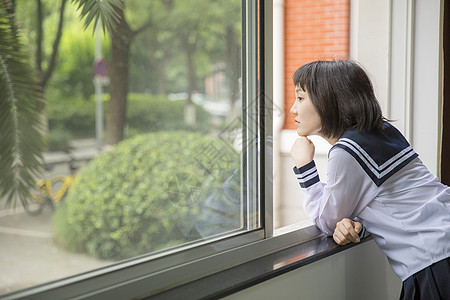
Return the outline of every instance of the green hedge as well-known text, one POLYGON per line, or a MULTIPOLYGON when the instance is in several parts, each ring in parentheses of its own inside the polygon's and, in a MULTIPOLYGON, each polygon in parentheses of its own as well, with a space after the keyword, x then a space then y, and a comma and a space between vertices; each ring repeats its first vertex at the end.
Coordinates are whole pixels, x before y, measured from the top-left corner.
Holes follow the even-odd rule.
POLYGON ((47 114, 49 125, 50 133, 53 131, 63 131, 70 132, 71 135, 75 137, 90 137, 95 136, 95 101, 86 100, 79 98, 77 99, 61 99, 57 101, 49 101, 47 105, 47 114))
POLYGON ((198 133, 174 131, 140 135, 120 143, 110 150, 99 155, 80 171, 63 204, 57 208, 53 217, 54 230, 56 239, 69 250, 84 252, 100 258, 117 259, 127 258, 187 242, 240 227, 239 157, 225 142, 198 133))
POLYGON ((165 96, 153 96, 138 94, 130 94, 130 100, 127 113, 128 123, 128 127, 141 133, 168 130, 187 130, 200 131, 205 128, 205 124, 208 122, 209 114, 201 107, 196 104, 196 111, 197 121, 195 125, 191 126, 187 126, 184 122, 184 115, 185 101, 171 101, 165 96))
MULTIPOLYGON (((187 126, 184 122, 184 113, 185 101, 171 101, 165 96, 159 96, 144 94, 129 94, 128 98, 127 121, 126 136, 129 137, 137 134, 165 130, 182 130, 200 131, 205 128, 208 128, 207 124, 209 115, 202 107, 196 106, 197 121, 195 125, 187 126)), ((65 131, 75 138, 86 137, 95 137, 95 97, 88 100, 80 99, 60 99, 49 102, 47 106, 47 113, 49 121, 50 135, 53 131, 60 132, 65 131)), ((103 116, 106 117, 109 95, 105 94, 103 104, 104 109, 103 116)), ((54 140, 48 140, 50 149, 54 149, 54 145, 60 144, 64 141, 54 140)), ((58 137, 58 133, 52 136, 58 137)))

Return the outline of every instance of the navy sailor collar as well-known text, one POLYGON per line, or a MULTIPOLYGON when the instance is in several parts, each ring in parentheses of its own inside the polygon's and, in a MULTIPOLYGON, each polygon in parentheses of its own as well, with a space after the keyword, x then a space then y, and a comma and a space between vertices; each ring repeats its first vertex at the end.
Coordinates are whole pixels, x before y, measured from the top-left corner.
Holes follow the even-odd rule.
POLYGON ((374 182, 378 187, 382 184, 389 178, 418 156, 404 137, 395 127, 387 122, 383 122, 384 128, 379 131, 367 133, 368 132, 360 132, 353 128, 348 130, 343 134, 332 148, 337 147, 342 148, 354 157, 367 174, 374 182))

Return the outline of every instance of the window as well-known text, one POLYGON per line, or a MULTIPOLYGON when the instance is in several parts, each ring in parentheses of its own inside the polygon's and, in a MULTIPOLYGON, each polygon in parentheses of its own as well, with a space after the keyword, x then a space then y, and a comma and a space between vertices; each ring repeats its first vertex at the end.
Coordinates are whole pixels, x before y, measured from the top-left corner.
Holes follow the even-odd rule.
MULTIPOLYGON (((73 255, 85 262, 86 266, 73 273, 30 283, 44 285, 17 292, 16 297, 31 295, 43 298, 104 296, 113 295, 140 296, 143 290, 152 293, 229 267, 297 242, 301 234, 292 239, 287 234, 277 240, 265 239, 272 236, 272 127, 271 76, 265 73, 265 66, 271 63, 271 7, 265 7, 264 2, 238 1, 219 2, 190 0, 177 2, 130 1, 126 9, 148 12, 150 18, 161 25, 134 32, 134 38, 130 44, 130 78, 127 102, 127 123, 124 142, 106 148, 80 169, 63 202, 53 213, 47 206, 37 217, 18 211, 10 212, 8 227, 14 227, 13 219, 24 218, 52 230, 56 243, 47 235, 47 241, 54 251, 43 255, 58 257, 58 253, 73 255)), ((80 128, 60 128, 64 121, 58 117, 76 105, 93 105, 94 101, 73 99, 84 95, 75 89, 64 90, 65 78, 57 77, 50 85, 47 97, 69 98, 72 102, 48 100, 50 129, 72 129, 77 143, 92 142, 96 146, 102 143, 101 135, 94 142, 92 135, 86 139, 80 128)), ((114 101, 122 82, 114 78, 114 55, 104 45, 106 61, 109 65, 109 84, 101 87, 108 102, 99 101, 106 106, 106 131, 114 111, 114 101)), ((62 161, 79 164, 87 149, 73 149, 70 156, 58 151, 62 161)), ((60 55, 81 44, 83 38, 75 35, 63 41, 60 55)), ((45 156, 56 164, 46 175, 50 176, 63 171, 54 152, 45 156)), ((143 16, 130 13, 125 15, 129 23, 146 24, 143 16)), ((55 262, 36 256, 32 264, 55 262)), ((75 66, 83 63, 73 56, 75 66)), ((113 40, 103 39, 106 44, 118 42, 113 40)), ((58 74, 69 73, 66 69, 60 69, 58 74)), ((107 132, 106 141, 114 136, 107 132)), ((74 264, 70 259, 63 264, 74 264)))

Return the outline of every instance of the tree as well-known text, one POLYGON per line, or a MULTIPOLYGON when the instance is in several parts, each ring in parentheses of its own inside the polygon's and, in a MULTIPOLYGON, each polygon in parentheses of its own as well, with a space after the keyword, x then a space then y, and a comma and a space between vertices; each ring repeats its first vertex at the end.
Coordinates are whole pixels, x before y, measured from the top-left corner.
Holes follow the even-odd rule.
POLYGON ((94 0, 73 0, 79 3, 79 7, 82 8, 82 17, 86 15, 86 27, 94 20, 98 20, 102 11, 105 17, 101 21, 106 22, 111 38, 111 56, 110 89, 110 101, 108 108, 106 119, 106 143, 110 145, 116 144, 123 139, 126 120, 127 98, 129 83, 129 64, 130 48, 133 41, 137 35, 153 25, 151 18, 148 18, 144 24, 134 30, 130 26, 125 15, 125 5, 123 0, 110 0, 108 10, 101 11, 102 5, 104 1, 94 0), (106 13, 110 13, 111 18, 107 20, 106 13))
MULTIPOLYGON (((113 20, 116 29, 110 30, 111 42, 110 100, 106 118, 106 144, 114 144, 123 139, 124 127, 126 123, 127 95, 129 88, 130 60, 131 48, 139 33, 152 28, 153 38, 145 39, 153 42, 153 57, 154 65, 158 72, 156 76, 157 85, 154 89, 161 93, 167 92, 165 74, 166 60, 171 51, 174 56, 184 55, 184 61, 182 74, 186 79, 187 100, 186 104, 185 123, 190 124, 195 123, 195 111, 192 100, 192 95, 198 88, 199 68, 205 68, 195 60, 202 53, 211 53, 218 52, 222 53, 221 60, 226 63, 228 77, 235 79, 230 81, 230 101, 234 104, 238 97, 238 77, 240 69, 239 34, 236 34, 236 26, 240 21, 239 15, 240 4, 237 0, 226 4, 214 1, 210 2, 200 0, 184 1, 171 0, 151 1, 128 1, 126 10, 123 0, 117 0, 118 5, 113 7, 117 18, 113 20), (136 27, 130 24, 142 24, 136 27)), ((95 2, 90 0, 79 1, 81 7, 84 3, 95 2)), ((90 17, 87 21, 94 19, 95 13, 90 17)))
MULTIPOLYGON (((158 24, 161 35, 156 37, 160 44, 155 46, 155 57, 159 59, 158 85, 162 93, 166 89, 164 78, 161 74, 168 57, 186 55, 186 61, 190 60, 191 68, 184 66, 175 66, 184 69, 183 74, 191 72, 190 81, 186 77, 186 88, 192 93, 199 82, 196 78, 208 68, 211 63, 203 59, 209 54, 212 60, 223 60, 226 40, 235 40, 237 48, 236 31, 225 33, 222 26, 224 18, 228 23, 227 28, 232 28, 236 21, 229 18, 230 14, 224 13, 225 7, 222 2, 211 2, 205 9, 203 1, 186 4, 182 1, 168 0, 127 2, 128 5, 137 5, 140 12, 148 11, 144 14, 126 15, 123 0, 73 0, 81 12, 81 17, 85 19, 85 27, 101 19, 104 31, 108 30, 114 43, 116 55, 111 62, 111 68, 123 78, 111 79, 111 85, 118 88, 111 92, 111 99, 116 94, 119 104, 111 103, 118 113, 125 116, 128 86, 128 72, 129 56, 131 44, 139 33, 158 24), (128 23, 129 18, 142 25, 133 30, 128 23), (181 46, 183 42, 192 49, 186 52, 181 46), (176 36, 183 30, 186 36, 176 36), (188 19, 181 22, 180 15, 188 19), (203 56, 201 63, 197 60, 203 56)), ((56 55, 62 32, 63 16, 66 0, 61 0, 59 10, 57 28, 50 56, 44 61, 43 49, 38 50, 40 42, 35 45, 37 58, 34 67, 20 42, 14 15, 16 1, 12 0, 1 0, 0 5, 1 14, 0 31, 0 86, 1 90, 0 101, 0 125, 2 145, 0 152, 0 166, 2 170, 0 189, 1 195, 8 197, 8 204, 15 199, 26 201, 29 188, 34 184, 33 177, 39 172, 42 161, 43 136, 42 123, 43 91, 56 63, 56 55)), ((116 134, 110 139, 110 143, 114 143, 123 137, 124 116, 116 128, 116 134)), ((240 61, 234 50, 228 54, 228 61, 240 61)), ((45 14, 41 6, 41 18, 45 14)))
POLYGON ((43 103, 42 94, 29 58, 23 48, 14 18, 12 2, 0 1, 0 139, 2 143, 0 150, 0 196, 5 197, 8 205, 15 204, 19 200, 24 204, 29 196, 29 188, 34 185, 35 175, 39 173, 42 167, 43 129, 42 115, 38 112, 43 103))
POLYGON ((44 91, 46 86, 54 70, 56 62, 57 55, 62 33, 64 17, 64 12, 66 4, 66 0, 61 0, 61 3, 59 11, 59 19, 57 32, 53 42, 52 51, 49 57, 48 61, 48 65, 46 69, 44 69, 43 64, 43 53, 42 49, 43 35, 43 9, 41 0, 36 0, 37 4, 37 27, 36 50, 35 61, 38 78, 38 83, 44 93, 44 91))
MULTIPOLYGON (((20 200, 25 206, 30 195, 30 188, 34 186, 34 177, 41 172, 43 163, 42 152, 44 145, 44 119, 41 112, 44 105, 42 94, 42 83, 46 82, 42 73, 38 75, 32 65, 29 55, 24 49, 15 21, 15 1, 1 0, 0 5, 0 138, 2 145, 0 152, 0 197, 5 198, 8 205, 15 204, 20 200)), ((114 24, 112 20, 117 17, 111 9, 112 5, 119 1, 109 0, 90 0, 85 15, 95 16, 102 19, 108 28, 113 28, 114 24)), ((65 10, 62 5, 61 11, 65 10)), ((86 4, 84 0, 79 1, 86 4)))
MULTIPOLYGON (((28 1, 19 4, 28 10, 27 14, 30 19, 29 27, 32 28, 35 35, 33 39, 28 42, 33 43, 32 49, 34 50, 34 58, 35 72, 37 76, 37 82, 43 94, 54 71, 57 63, 57 59, 58 51, 63 31, 64 15, 67 0, 61 0, 58 11, 54 13, 57 14, 56 31, 50 31, 54 36, 50 43, 51 45, 50 49, 46 49, 44 41, 51 41, 44 34, 44 27, 45 19, 52 15, 51 14, 48 8, 48 2, 41 0, 35 0, 35 2, 28 1)), ((8 4, 10 15, 14 18, 16 11, 16 1, 12 0, 5 0, 8 4)), ((45 108, 45 103, 44 101, 39 109, 43 111, 45 108)), ((50 33, 46 29, 45 34, 50 33)))
MULTIPOLYGON (((111 21, 112 25, 109 31, 111 37, 110 88, 109 86, 110 98, 106 119, 106 143, 112 145, 123 139, 126 121, 127 95, 129 90, 130 58, 131 48, 138 35, 145 30, 154 29, 155 39, 161 48, 155 47, 154 65, 159 71, 156 76, 158 92, 166 92, 166 87, 163 70, 166 66, 166 60, 168 56, 167 45, 170 44, 176 56, 184 55, 184 61, 182 74, 186 79, 186 87, 187 95, 185 120, 187 124, 195 123, 195 112, 192 100, 192 93, 198 89, 199 68, 205 68, 195 61, 201 53, 207 53, 208 44, 211 53, 218 49, 223 54, 220 59, 226 63, 228 76, 235 79, 230 81, 230 99, 233 104, 238 98, 239 53, 239 37, 236 33, 236 26, 239 22, 239 12, 240 6, 238 0, 225 3, 215 1, 207 2, 201 0, 183 1, 172 0, 148 1, 127 1, 127 10, 123 0, 110 1, 112 5, 110 11, 114 13, 111 21), (173 37, 168 41, 159 42, 158 37, 165 35, 173 37), (164 34, 158 35, 161 30, 164 34), (131 26, 137 24, 141 26, 131 26)), ((89 9, 102 2, 97 0, 75 0, 83 10, 82 15, 86 16, 86 25, 98 17, 101 9, 89 9)))
POLYGON ((189 1, 179 0, 174 0, 172 9, 168 17, 167 27, 172 31, 184 56, 186 69, 185 73, 187 84, 187 98, 185 112, 185 123, 190 124, 195 123, 195 111, 193 107, 192 95, 198 88, 198 81, 200 64, 196 63, 196 58, 202 54, 208 54, 213 63, 225 62, 226 64, 228 78, 230 81, 230 99, 233 104, 237 98, 238 90, 238 79, 240 63, 240 48, 239 37, 236 37, 235 28, 240 21, 240 2, 232 0, 225 1, 213 1, 193 0, 189 1))

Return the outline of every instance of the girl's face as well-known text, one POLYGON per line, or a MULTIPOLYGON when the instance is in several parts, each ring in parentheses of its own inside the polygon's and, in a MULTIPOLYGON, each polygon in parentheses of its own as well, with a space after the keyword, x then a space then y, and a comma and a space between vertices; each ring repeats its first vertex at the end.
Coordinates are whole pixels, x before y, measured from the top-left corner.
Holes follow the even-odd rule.
POLYGON ((299 86, 296 86, 295 92, 296 98, 294 103, 290 110, 290 111, 295 117, 295 125, 299 136, 320 135, 320 131, 322 127, 321 121, 320 117, 317 112, 311 101, 307 92, 302 90, 299 86))

